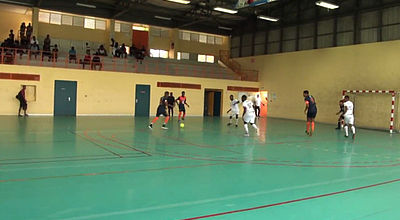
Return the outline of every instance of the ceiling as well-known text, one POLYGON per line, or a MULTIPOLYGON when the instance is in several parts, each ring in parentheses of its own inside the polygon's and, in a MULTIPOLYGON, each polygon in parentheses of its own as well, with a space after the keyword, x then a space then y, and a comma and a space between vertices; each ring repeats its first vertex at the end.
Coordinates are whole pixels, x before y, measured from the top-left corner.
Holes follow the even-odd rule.
POLYGON ((0 0, 2 2, 38 7, 44 9, 60 11, 65 12, 132 22, 166 27, 183 29, 204 32, 216 34, 229 35, 242 32, 253 31, 275 25, 278 26, 290 25, 340 14, 351 14, 358 10, 363 9, 382 7, 388 4, 398 4, 399 0, 329 0, 340 5, 339 10, 329 10, 315 6, 315 0, 278 0, 262 5, 255 7, 247 7, 240 9, 238 13, 233 15, 218 12, 211 9, 217 6, 223 6, 227 8, 233 8, 236 4, 238 0, 193 0, 187 5, 179 4, 162 0, 51 0, 0 0), (259 20, 257 19, 257 15, 268 15, 280 18, 280 21, 275 23, 259 20), (82 3, 96 6, 96 8, 89 8, 75 5, 77 3, 82 3), (221 26, 232 28, 232 31, 224 30, 217 28, 221 26), (159 16, 171 18, 171 20, 162 20, 154 17, 159 16))

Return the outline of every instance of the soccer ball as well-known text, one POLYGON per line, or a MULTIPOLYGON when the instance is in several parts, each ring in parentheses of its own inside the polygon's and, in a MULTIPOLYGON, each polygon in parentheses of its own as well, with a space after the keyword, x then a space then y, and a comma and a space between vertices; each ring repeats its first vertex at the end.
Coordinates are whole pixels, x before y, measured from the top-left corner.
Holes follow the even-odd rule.
POLYGON ((184 123, 180 123, 180 127, 183 128, 184 128, 184 123))

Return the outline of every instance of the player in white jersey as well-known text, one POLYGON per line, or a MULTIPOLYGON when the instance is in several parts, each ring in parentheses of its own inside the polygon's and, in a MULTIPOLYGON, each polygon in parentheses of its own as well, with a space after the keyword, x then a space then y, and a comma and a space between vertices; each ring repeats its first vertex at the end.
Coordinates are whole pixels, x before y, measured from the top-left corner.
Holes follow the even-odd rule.
POLYGON ((228 114, 231 113, 230 115, 230 119, 228 125, 228 126, 232 125, 232 118, 234 117, 236 118, 236 122, 235 126, 238 127, 239 108, 239 103, 241 102, 236 99, 235 100, 233 95, 230 95, 231 105, 230 109, 227 112, 228 114))
POLYGON ((354 107, 353 103, 348 99, 350 99, 349 96, 345 96, 344 103, 344 115, 343 113, 345 125, 344 127, 345 133, 345 137, 348 137, 349 133, 348 128, 350 125, 353 135, 353 139, 355 138, 356 130, 355 131, 354 120, 354 107))
POLYGON ((246 95, 243 95, 242 97, 243 113, 243 117, 245 133, 245 136, 249 136, 248 126, 249 122, 251 126, 256 130, 257 136, 259 136, 259 130, 256 124, 255 123, 255 119, 256 117, 252 102, 248 100, 246 95))

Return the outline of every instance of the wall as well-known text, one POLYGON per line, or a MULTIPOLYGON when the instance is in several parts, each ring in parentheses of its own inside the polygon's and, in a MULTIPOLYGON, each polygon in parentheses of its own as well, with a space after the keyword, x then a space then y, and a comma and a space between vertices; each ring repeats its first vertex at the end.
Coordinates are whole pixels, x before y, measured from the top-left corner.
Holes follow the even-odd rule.
MULTIPOLYGON (((13 12, 5 11, 4 12, 3 7, 0 11, 0 42, 2 42, 8 37, 10 29, 14 30, 15 39, 17 39, 19 35, 19 29, 22 22, 25 22, 27 26, 29 22, 30 23, 31 23, 32 17, 32 15, 28 13, 26 14, 21 14, 13 12)), ((0 8, 4 5, 0 4, 0 8)))
POLYGON ((69 80, 78 82, 77 100, 77 114, 81 115, 90 114, 123 114, 130 115, 134 114, 135 104, 135 84, 146 84, 151 85, 151 103, 150 114, 154 115, 160 98, 165 91, 172 91, 177 98, 183 89, 160 88, 156 86, 158 81, 190 83, 203 85, 201 90, 185 89, 190 106, 187 110, 189 116, 202 116, 204 107, 204 88, 220 89, 224 89, 223 98, 223 110, 224 114, 229 108, 229 95, 233 94, 237 97, 237 92, 226 91, 226 86, 237 86, 258 87, 260 83, 200 78, 186 77, 179 77, 143 74, 121 73, 114 72, 81 70, 69 69, 25 66, 0 65, 0 72, 30 74, 39 74, 41 78, 40 82, 30 81, 0 80, 0 115, 14 115, 17 113, 18 103, 15 97, 19 90, 22 84, 37 86, 37 97, 35 102, 29 102, 29 114, 53 114, 54 96, 54 80, 69 80))
MULTIPOLYGON (((317 121, 322 122, 333 123, 337 121, 338 102, 341 98, 341 90, 346 89, 380 89, 385 90, 390 89, 400 91, 400 64, 398 60, 400 48, 400 41, 389 41, 391 42, 376 43, 342 47, 260 56, 236 59, 246 68, 252 67, 260 71, 260 81, 263 90, 269 90, 270 98, 268 112, 269 116, 284 118, 305 120, 302 91, 308 89, 316 99, 318 108, 317 121), (276 99, 273 99, 273 94, 276 94, 276 99)), ((356 123, 364 127, 388 129, 391 110, 390 95, 355 95, 356 123)), ((399 121, 397 116, 396 125, 399 129, 399 121)))

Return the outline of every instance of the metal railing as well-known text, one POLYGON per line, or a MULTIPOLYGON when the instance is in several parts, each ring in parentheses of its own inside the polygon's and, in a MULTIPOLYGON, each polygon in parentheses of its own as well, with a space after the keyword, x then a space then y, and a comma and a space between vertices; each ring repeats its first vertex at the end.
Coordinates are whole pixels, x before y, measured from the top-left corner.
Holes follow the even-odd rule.
POLYGON ((86 56, 82 54, 71 55, 67 53, 13 48, 4 48, 0 47, 0 64, 23 65, 33 66, 52 67, 64 68, 83 69, 103 71, 109 71, 133 73, 143 73, 169 75, 211 78, 236 80, 257 81, 254 77, 250 77, 246 78, 240 77, 229 69, 213 64, 197 64, 184 63, 180 61, 166 59, 150 58, 147 57, 143 60, 139 60, 129 56, 126 58, 111 57, 96 55, 86 56))

